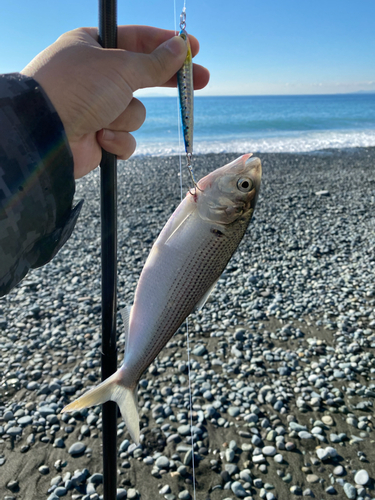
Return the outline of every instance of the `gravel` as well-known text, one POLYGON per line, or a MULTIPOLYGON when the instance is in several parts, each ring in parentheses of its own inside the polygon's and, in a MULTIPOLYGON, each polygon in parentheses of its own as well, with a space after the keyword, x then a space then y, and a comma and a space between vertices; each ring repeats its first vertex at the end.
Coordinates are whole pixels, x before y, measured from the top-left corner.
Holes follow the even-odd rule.
MULTIPOLYGON (((345 151, 328 151, 305 155, 262 154, 263 184, 256 212, 246 237, 229 264, 204 308, 189 320, 191 356, 190 362, 193 409, 191 430, 185 326, 171 340, 143 376, 138 391, 142 440, 138 447, 131 442, 124 423, 118 418, 118 498, 175 500, 192 498, 192 463, 195 467, 198 500, 265 499, 271 500, 304 496, 314 498, 372 498, 375 472, 373 404, 375 396, 375 152, 374 148, 345 151), (191 449, 191 432, 194 439, 194 455, 191 449)), ((77 199, 86 198, 83 211, 73 236, 49 265, 31 272, 0 304, 0 497, 27 500, 65 498, 95 500, 102 497, 101 407, 61 415, 62 407, 100 381, 100 274, 99 173, 95 172, 77 183, 77 199)), ((154 239, 179 201, 177 158, 134 158, 119 167, 119 233, 118 293, 119 309, 132 302, 137 279, 154 239)), ((196 156, 195 169, 197 178, 233 159, 235 155, 196 156)), ((124 336, 118 315, 119 364, 123 355, 124 336)))

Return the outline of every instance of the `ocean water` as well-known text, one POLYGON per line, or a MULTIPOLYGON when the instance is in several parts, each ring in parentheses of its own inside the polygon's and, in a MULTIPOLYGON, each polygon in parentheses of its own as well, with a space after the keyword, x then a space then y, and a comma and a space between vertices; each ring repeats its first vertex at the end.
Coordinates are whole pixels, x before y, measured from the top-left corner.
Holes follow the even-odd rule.
MULTIPOLYGON (((342 94, 336 95, 284 96, 239 96, 195 97, 194 154, 236 152, 308 152, 330 148, 346 148, 375 146, 375 94, 342 94)), ((172 97, 148 97, 139 99, 145 104, 147 112, 146 121, 139 131, 133 133, 137 141, 136 155, 173 155, 183 151, 182 131, 179 138, 179 118, 177 99, 172 97)))

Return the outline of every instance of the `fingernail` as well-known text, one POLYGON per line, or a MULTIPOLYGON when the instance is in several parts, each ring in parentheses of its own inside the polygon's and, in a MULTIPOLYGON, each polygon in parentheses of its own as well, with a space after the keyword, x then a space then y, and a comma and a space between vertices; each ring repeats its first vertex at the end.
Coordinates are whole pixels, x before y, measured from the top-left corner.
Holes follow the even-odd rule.
POLYGON ((111 141, 115 139, 115 133, 111 130, 107 129, 103 129, 103 139, 107 141, 111 141))
POLYGON ((187 48, 186 43, 182 38, 178 36, 174 36, 174 37, 167 41, 165 46, 173 55, 177 56, 182 55, 180 54, 187 50, 185 49, 187 48))

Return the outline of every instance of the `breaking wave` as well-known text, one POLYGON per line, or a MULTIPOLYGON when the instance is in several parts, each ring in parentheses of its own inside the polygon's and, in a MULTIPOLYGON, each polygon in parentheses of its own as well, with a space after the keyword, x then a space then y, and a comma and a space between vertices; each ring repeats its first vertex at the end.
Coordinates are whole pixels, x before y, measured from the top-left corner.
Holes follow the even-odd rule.
MULTIPOLYGON (((267 153, 296 153, 311 152, 326 149, 342 149, 362 147, 375 147, 375 130, 349 131, 330 131, 325 131, 302 133, 291 133, 273 137, 239 138, 223 138, 219 140, 195 140, 194 149, 195 154, 220 153, 269 152, 267 153)), ((137 149, 135 155, 140 156, 146 155, 153 156, 159 156, 178 155, 182 150, 182 146, 176 141, 156 141, 138 140, 137 149)))

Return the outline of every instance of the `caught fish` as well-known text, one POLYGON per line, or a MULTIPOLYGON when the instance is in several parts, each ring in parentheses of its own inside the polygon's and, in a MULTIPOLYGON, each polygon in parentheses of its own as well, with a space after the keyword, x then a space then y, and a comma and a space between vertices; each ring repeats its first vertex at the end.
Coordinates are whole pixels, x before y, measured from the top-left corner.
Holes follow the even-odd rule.
POLYGON ((143 373, 167 343, 190 313, 202 307, 243 237, 253 214, 259 192, 261 179, 261 161, 248 154, 212 172, 200 180, 194 192, 189 192, 168 221, 155 242, 143 268, 135 294, 134 302, 129 315, 126 308, 123 312, 126 335, 124 360, 122 366, 109 378, 64 408, 63 412, 83 409, 111 400, 117 403, 132 439, 139 443, 139 419, 137 405, 137 384, 143 373))

